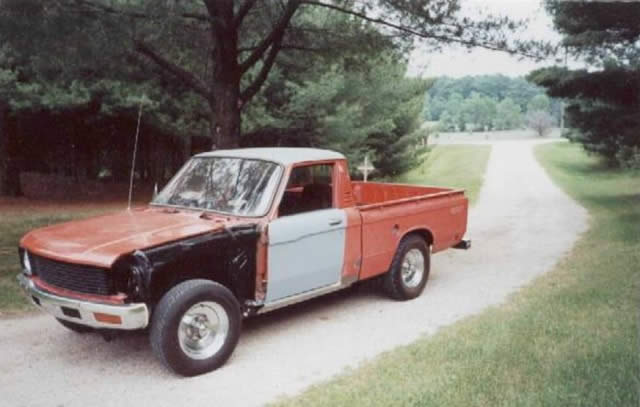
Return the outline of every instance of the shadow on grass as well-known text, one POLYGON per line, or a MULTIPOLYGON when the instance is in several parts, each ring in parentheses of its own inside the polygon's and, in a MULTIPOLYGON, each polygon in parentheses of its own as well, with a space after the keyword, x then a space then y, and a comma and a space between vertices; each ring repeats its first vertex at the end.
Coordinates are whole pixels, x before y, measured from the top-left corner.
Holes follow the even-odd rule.
POLYGON ((633 210, 634 205, 640 204, 640 193, 630 193, 626 192, 624 193, 603 195, 601 194, 585 195, 585 200, 603 209, 620 210, 633 210))
POLYGON ((574 161, 557 161, 553 162, 554 167, 560 169, 564 172, 581 176, 599 176, 611 174, 612 175, 622 172, 618 169, 607 166, 602 160, 595 160, 590 165, 582 161, 578 162, 574 161))
POLYGON ((607 240, 612 242, 629 241, 640 241, 640 213, 637 209, 640 205, 640 194, 634 193, 621 193, 613 195, 586 195, 584 200, 593 209, 604 212, 603 216, 608 217, 615 227, 607 228, 607 230, 593 230, 594 233, 601 233, 607 240))

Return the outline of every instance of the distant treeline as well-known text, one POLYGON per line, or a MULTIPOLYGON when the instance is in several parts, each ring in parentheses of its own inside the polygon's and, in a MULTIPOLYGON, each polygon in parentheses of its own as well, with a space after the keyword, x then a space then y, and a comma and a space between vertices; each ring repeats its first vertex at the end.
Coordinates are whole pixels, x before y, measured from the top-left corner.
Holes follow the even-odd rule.
POLYGON ((468 76, 456 79, 446 77, 438 78, 430 89, 426 92, 423 113, 424 121, 440 121, 442 130, 502 130, 519 128, 526 125, 527 115, 534 112, 546 112, 555 121, 559 121, 560 109, 559 103, 547 97, 543 89, 521 78, 513 78, 502 75, 484 75, 480 76, 468 76))

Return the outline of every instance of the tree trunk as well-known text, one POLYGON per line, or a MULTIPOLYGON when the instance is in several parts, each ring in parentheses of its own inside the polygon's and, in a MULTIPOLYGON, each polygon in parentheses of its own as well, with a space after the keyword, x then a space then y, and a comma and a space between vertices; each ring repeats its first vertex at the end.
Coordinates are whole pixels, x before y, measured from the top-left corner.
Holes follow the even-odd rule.
POLYGON ((212 17, 224 23, 212 23, 210 32, 212 43, 217 45, 211 54, 213 70, 211 77, 210 96, 209 103, 211 110, 211 116, 210 129, 212 141, 212 149, 236 148, 239 144, 241 119, 240 114, 241 107, 240 98, 240 80, 242 76, 242 72, 238 63, 238 32, 234 22, 234 2, 229 0, 205 1, 212 17))
POLYGON ((209 102, 211 109, 211 124, 210 128, 212 140, 212 149, 236 148, 239 144, 241 120, 240 83, 241 74, 237 62, 237 53, 235 41, 235 36, 230 35, 226 42, 214 56, 214 61, 217 65, 212 78, 212 96, 209 102))
POLYGON ((228 148, 236 148, 239 144, 241 120, 240 112, 241 108, 239 104, 239 83, 226 83, 218 82, 214 84, 213 100, 211 102, 211 110, 212 112, 210 129, 212 141, 212 150, 228 148))

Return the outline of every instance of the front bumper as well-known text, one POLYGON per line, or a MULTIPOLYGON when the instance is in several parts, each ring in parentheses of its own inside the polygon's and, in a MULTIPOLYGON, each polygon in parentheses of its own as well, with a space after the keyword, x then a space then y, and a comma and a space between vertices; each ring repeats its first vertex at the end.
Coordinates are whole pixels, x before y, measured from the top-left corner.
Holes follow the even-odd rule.
POLYGON ((37 287, 32 280, 21 273, 17 277, 19 283, 32 303, 57 318, 95 328, 104 328, 126 330, 144 329, 149 324, 149 310, 145 303, 138 303, 115 305, 84 301, 58 296, 42 290, 37 287))

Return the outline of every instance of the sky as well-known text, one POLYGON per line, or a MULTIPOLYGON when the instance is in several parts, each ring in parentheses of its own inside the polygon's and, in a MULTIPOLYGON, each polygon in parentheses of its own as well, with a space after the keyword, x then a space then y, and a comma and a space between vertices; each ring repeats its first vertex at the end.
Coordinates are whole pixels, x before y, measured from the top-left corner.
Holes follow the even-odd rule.
MULTIPOLYGON (((408 76, 435 77, 440 76, 459 77, 468 75, 499 74, 510 76, 522 76, 537 68, 553 65, 553 60, 539 63, 529 60, 511 56, 506 53, 478 48, 470 51, 462 47, 456 46, 447 46, 435 51, 426 49, 418 45, 411 54, 408 72, 408 76)), ((461 0, 461 14, 476 18, 481 10, 495 14, 507 16, 517 20, 529 18, 529 24, 525 34, 529 38, 557 41, 560 37, 554 30, 551 18, 547 14, 540 0, 461 0)))

